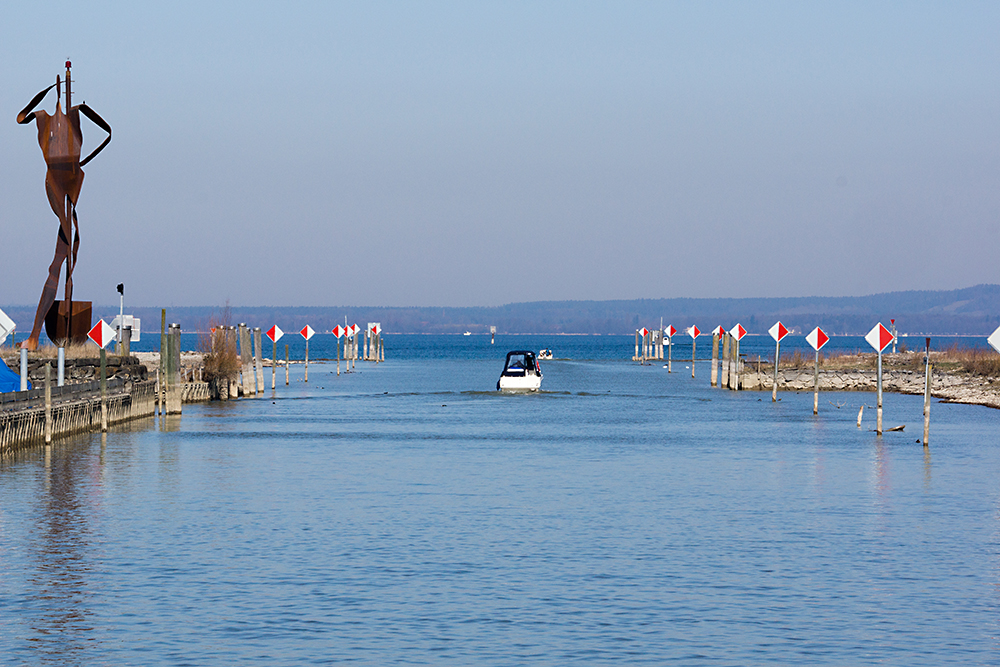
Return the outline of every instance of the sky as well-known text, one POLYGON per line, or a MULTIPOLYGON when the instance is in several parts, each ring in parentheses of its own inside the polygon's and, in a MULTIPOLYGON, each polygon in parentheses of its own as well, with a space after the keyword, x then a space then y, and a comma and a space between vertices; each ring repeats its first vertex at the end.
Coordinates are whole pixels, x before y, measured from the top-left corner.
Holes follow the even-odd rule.
MULTIPOLYGON (((521 301, 686 297, 845 296, 914 289, 950 289, 1000 281, 1000 85, 1000 3, 606 2, 251 2, 147 3, 3 3, 0 23, 0 304, 36 304, 53 255, 58 223, 44 196, 44 165, 34 128, 15 123, 16 113, 72 60, 74 102, 85 101, 114 127, 112 143, 89 165, 77 209, 82 237, 73 296, 100 304, 117 303, 116 284, 126 283, 126 302, 142 305, 488 306, 521 301)), ((84 120, 85 153, 103 140, 103 132, 84 120)))

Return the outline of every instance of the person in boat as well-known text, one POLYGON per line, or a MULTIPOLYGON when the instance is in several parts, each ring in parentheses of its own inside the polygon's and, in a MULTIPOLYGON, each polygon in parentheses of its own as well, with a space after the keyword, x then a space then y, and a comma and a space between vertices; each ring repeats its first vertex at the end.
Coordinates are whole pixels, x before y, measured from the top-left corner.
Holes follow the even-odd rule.
POLYGON ((21 344, 29 350, 36 349, 44 320, 55 300, 62 264, 66 262, 66 302, 72 302, 72 275, 79 247, 79 233, 76 206, 84 176, 82 168, 107 146, 111 139, 111 126, 85 103, 70 107, 69 71, 71 63, 66 61, 67 112, 63 112, 61 106, 61 82, 58 76, 55 83, 38 93, 17 115, 18 124, 28 124, 34 120, 38 131, 38 139, 47 167, 45 186, 50 206, 59 219, 55 256, 49 268, 49 275, 44 285, 30 337, 21 344), (108 134, 104 141, 84 159, 80 159, 83 140, 80 119, 81 113, 108 134), (57 88, 57 103, 54 114, 35 109, 52 88, 57 88))

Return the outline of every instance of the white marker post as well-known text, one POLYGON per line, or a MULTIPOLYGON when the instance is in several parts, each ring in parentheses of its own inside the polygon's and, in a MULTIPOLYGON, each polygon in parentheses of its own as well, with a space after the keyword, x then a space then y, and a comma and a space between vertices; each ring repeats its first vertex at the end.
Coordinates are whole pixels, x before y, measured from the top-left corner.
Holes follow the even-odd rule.
POLYGON ((340 339, 345 333, 346 329, 337 324, 330 332, 335 336, 335 345, 337 352, 337 375, 340 376, 340 339))
POLYGON ((807 342, 814 348, 815 352, 814 383, 814 402, 813 411, 814 415, 818 415, 818 401, 819 379, 818 375, 819 355, 820 349, 829 341, 829 337, 818 326, 806 336, 807 342))
POLYGON ((925 448, 928 446, 929 437, 930 407, 931 367, 929 357, 930 337, 925 337, 925 381, 924 404, 924 423, 923 444, 925 448))
POLYGON ((701 333, 697 326, 693 325, 687 330, 692 339, 692 352, 691 373, 691 377, 694 378, 695 376, 695 361, 696 339, 701 333))
POLYGON ((865 339, 878 353, 877 380, 877 419, 876 432, 880 437, 883 431, 882 426, 882 418, 883 414, 882 401, 882 354, 885 349, 893 340, 892 332, 888 331, 880 322, 866 335, 865 339))
POLYGON ((676 329, 672 325, 668 325, 665 329, 664 332, 667 337, 667 346, 668 368, 668 373, 672 373, 672 336, 676 333, 676 329))
POLYGON ((712 333, 713 337, 711 378, 710 383, 712 387, 718 387, 719 371, 718 365, 719 363, 719 344, 725 334, 724 328, 720 325, 713 329, 712 333))
POLYGON ((739 383, 740 374, 739 342, 746 335, 746 331, 738 322, 729 332, 735 341, 734 346, 734 352, 733 356, 735 360, 735 365, 734 369, 735 379, 733 388, 738 391, 740 388, 740 381, 739 383))
POLYGON ((272 361, 272 378, 271 387, 273 391, 275 388, 275 383, 277 359, 277 341, 282 337, 284 333, 276 324, 265 333, 271 339, 273 344, 272 361))
POLYGON ((107 374, 106 345, 115 340, 115 331, 102 319, 88 332, 88 336, 94 343, 99 345, 100 351, 100 374, 99 378, 100 386, 101 414, 101 424, 102 432, 107 432, 107 408, 106 404, 107 384, 107 374))
POLYGON ((304 381, 308 383, 308 372, 309 350, 309 339, 316 333, 308 324, 299 332, 305 339, 305 348, 304 371, 304 381))
POLYGON ((785 326, 779 321, 769 329, 769 333, 776 343, 776 349, 774 367, 774 375, 772 391, 772 402, 776 402, 776 395, 778 379, 778 369, 780 354, 780 342, 789 332, 785 326))

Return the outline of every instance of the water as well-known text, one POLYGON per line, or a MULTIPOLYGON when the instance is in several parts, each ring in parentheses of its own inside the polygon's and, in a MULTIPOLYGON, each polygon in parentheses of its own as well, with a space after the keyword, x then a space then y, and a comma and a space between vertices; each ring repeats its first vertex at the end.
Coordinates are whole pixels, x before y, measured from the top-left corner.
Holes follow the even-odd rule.
POLYGON ((432 664, 492 665, 637 664, 745 665, 750 664, 996 664, 1000 579, 1000 411, 934 402, 931 450, 914 443, 922 425, 922 397, 885 395, 886 423, 909 425, 880 439, 855 425, 858 404, 873 404, 872 394, 822 393, 818 418, 812 415, 812 394, 785 393, 776 405, 766 393, 711 390, 703 363, 693 381, 684 361, 667 370, 605 358, 603 337, 545 339, 543 345, 572 360, 543 362, 545 393, 525 396, 498 395, 493 389, 507 349, 539 345, 489 346, 483 337, 450 337, 433 352, 424 344, 337 378, 334 364, 311 365, 308 386, 294 366, 291 385, 259 400, 186 406, 183 416, 80 437, 0 463, 0 662, 31 665, 432 664))

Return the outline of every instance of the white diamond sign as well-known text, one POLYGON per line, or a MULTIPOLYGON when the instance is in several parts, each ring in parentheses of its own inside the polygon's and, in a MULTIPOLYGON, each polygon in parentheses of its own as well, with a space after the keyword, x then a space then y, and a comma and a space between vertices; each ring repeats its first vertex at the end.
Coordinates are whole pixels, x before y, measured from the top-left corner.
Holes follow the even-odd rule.
POLYGON ((987 342, 996 350, 1000 353, 1000 326, 987 338, 987 342))
POLYGON ((771 327, 768 332, 771 336, 776 342, 780 342, 789 332, 785 326, 779 321, 771 327))
POLYGON ((308 325, 307 325, 301 329, 299 333, 308 341, 316 332, 308 325))
POLYGON ((102 349, 115 339, 117 332, 102 319, 88 332, 88 337, 96 343, 102 349))
POLYGON ((806 336, 806 341, 818 352, 829 340, 829 336, 818 327, 817 327, 806 336))
POLYGON ((892 333, 879 322, 864 338, 876 351, 881 353, 893 340, 892 333))
POLYGON ((739 341, 745 336, 747 332, 741 325, 742 324, 737 323, 729 332, 732 337, 739 341))
POLYGON ((671 325, 668 325, 664 330, 665 335, 669 338, 673 338, 671 337, 676 333, 676 329, 671 325))
POLYGON ((5 342, 7 336, 15 330, 16 326, 14 322, 0 309, 0 346, 5 342))

